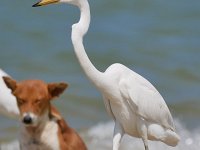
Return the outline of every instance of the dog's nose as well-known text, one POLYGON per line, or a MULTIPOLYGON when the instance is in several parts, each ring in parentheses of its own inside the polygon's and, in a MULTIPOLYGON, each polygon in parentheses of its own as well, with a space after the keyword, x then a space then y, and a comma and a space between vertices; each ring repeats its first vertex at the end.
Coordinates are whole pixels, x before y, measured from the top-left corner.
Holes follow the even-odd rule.
POLYGON ((31 124, 32 122, 32 118, 28 115, 23 118, 23 122, 26 124, 31 124))

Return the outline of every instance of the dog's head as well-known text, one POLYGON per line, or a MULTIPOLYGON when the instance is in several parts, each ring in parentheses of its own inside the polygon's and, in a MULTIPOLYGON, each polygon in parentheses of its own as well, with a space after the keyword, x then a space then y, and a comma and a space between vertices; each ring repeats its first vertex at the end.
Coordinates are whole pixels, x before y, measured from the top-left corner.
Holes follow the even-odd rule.
POLYGON ((3 77, 4 80, 7 86, 7 87, 11 89, 13 95, 16 97, 18 106, 19 107, 21 119, 24 124, 28 126, 37 126, 43 120, 49 116, 50 105, 50 101, 54 98, 58 96, 66 89, 68 85, 65 83, 46 83, 40 80, 26 80, 19 82, 16 81, 9 77, 3 77))

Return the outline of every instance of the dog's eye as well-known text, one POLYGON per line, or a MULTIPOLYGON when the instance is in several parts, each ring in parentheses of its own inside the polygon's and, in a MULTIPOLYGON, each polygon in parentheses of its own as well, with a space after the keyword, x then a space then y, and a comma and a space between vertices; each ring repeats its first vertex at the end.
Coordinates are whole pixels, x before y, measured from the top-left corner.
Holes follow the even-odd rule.
POLYGON ((41 100, 35 100, 34 104, 35 103, 36 104, 40 104, 41 102, 41 100))
POLYGON ((17 99, 17 101, 19 105, 23 105, 26 101, 21 99, 17 99))

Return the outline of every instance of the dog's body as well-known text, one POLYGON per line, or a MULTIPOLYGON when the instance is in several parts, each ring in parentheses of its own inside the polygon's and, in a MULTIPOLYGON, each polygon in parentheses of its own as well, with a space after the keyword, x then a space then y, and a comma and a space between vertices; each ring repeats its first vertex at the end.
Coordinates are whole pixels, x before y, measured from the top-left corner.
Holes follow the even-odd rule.
POLYGON ((29 128, 25 126, 22 126, 21 131, 21 135, 20 139, 21 147, 22 150, 72 150, 84 150, 86 149, 80 138, 75 132, 75 131, 68 126, 62 118, 58 118, 58 115, 56 111, 55 113, 55 107, 53 110, 51 107, 51 114, 50 118, 45 118, 48 120, 44 120, 43 124, 40 126, 36 128, 29 128))
POLYGON ((38 80, 26 80, 21 82, 17 82, 9 77, 3 77, 6 84, 12 91, 13 95, 15 95, 17 99, 18 106, 20 111, 22 122, 23 122, 21 127, 20 136, 20 146, 21 150, 85 150, 87 149, 84 143, 79 136, 73 129, 69 127, 56 109, 51 105, 50 100, 60 95, 66 88, 68 84, 62 83, 55 83, 47 84, 42 81, 38 80))

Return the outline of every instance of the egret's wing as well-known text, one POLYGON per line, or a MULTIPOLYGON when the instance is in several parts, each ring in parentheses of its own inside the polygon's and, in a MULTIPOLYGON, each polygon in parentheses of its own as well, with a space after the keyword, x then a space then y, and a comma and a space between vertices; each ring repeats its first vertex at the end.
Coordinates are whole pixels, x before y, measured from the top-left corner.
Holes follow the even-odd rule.
POLYGON ((120 80, 119 84, 120 90, 121 93, 124 99, 129 105, 132 111, 143 117, 145 120, 157 123, 162 125, 167 128, 174 130, 174 126, 172 117, 168 108, 163 98, 162 97, 152 84, 147 80, 138 74, 132 71, 130 73, 126 74, 124 78, 120 80))
POLYGON ((8 88, 7 87, 4 82, 2 78, 4 76, 8 76, 4 71, 0 69, 0 113, 2 113, 4 115, 11 117, 17 118, 19 116, 19 112, 17 104, 16 99, 12 94, 10 89, 8 88))

